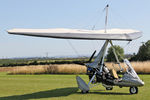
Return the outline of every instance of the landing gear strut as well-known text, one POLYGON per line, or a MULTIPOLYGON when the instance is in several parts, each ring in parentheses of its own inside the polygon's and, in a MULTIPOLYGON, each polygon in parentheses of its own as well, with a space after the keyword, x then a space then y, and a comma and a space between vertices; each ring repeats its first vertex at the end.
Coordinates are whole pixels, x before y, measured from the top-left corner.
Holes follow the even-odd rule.
POLYGON ((138 92, 138 87, 130 87, 130 89, 129 90, 131 94, 137 94, 138 92))

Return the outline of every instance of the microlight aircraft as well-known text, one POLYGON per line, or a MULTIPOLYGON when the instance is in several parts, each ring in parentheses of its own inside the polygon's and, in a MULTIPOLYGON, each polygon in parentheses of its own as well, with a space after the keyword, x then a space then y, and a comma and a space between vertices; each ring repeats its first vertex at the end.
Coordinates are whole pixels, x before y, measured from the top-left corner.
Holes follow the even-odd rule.
MULTIPOLYGON (((97 55, 94 61, 86 64, 87 70, 87 74, 89 77, 89 82, 87 85, 85 82, 81 77, 77 76, 76 78, 78 86, 82 93, 88 93, 90 89, 100 83, 107 89, 105 90, 112 90, 113 88, 113 86, 119 86, 120 88, 125 87, 130 87, 129 90, 131 94, 137 94, 138 92, 138 87, 143 86, 144 84, 144 82, 140 79, 130 63, 127 59, 124 59, 125 67, 126 65, 126 70, 121 67, 120 63, 112 42, 113 40, 116 41, 131 41, 139 38, 142 36, 142 32, 137 30, 129 29, 120 29, 116 28, 112 29, 107 29, 107 22, 108 8, 109 6, 107 5, 105 9, 106 9, 105 28, 104 30, 93 30, 73 29, 58 28, 52 29, 13 29, 6 31, 10 34, 21 35, 33 36, 40 37, 59 38, 64 39, 73 39, 92 40, 105 40, 105 42, 103 45, 103 46, 97 55), (105 54, 107 50, 107 47, 109 43, 110 43, 113 49, 113 52, 115 56, 117 62, 120 68, 120 72, 122 72, 124 70, 126 72, 121 76, 123 77, 118 77, 117 73, 114 69, 110 70, 105 66, 104 61, 105 54)), ((92 59, 95 53, 96 52, 94 52, 91 57, 90 60, 92 59)))

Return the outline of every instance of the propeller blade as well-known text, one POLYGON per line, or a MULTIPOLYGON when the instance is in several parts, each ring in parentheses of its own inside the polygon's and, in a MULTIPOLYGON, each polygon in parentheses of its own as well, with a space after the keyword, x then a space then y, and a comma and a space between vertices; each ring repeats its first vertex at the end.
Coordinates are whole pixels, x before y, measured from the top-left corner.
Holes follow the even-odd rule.
POLYGON ((91 56, 88 62, 91 62, 96 52, 96 49, 91 56))

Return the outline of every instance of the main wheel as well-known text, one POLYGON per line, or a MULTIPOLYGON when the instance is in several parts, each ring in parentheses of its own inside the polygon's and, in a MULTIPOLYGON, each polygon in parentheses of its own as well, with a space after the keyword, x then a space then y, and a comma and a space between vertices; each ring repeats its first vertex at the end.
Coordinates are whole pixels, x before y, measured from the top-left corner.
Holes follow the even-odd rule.
POLYGON ((137 94, 138 92, 138 88, 136 87, 130 87, 129 91, 130 91, 131 94, 137 94))
POLYGON ((112 87, 106 87, 106 90, 112 90, 114 88, 112 87))
POLYGON ((89 93, 89 91, 82 91, 84 90, 80 91, 84 94, 87 93, 89 93))

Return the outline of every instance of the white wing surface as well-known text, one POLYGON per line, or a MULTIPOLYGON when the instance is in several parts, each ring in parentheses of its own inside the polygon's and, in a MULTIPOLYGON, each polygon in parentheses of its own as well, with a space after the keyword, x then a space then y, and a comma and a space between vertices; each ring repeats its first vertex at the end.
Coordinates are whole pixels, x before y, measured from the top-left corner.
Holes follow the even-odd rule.
POLYGON ((108 29, 106 34, 105 31, 106 30, 91 30, 75 29, 70 29, 60 28, 56 28, 54 29, 13 29, 6 31, 10 34, 23 35, 31 36, 44 37, 54 38, 71 39, 77 39, 94 40, 121 40, 128 41, 136 39, 142 36, 142 32, 140 31, 129 29, 108 29))

